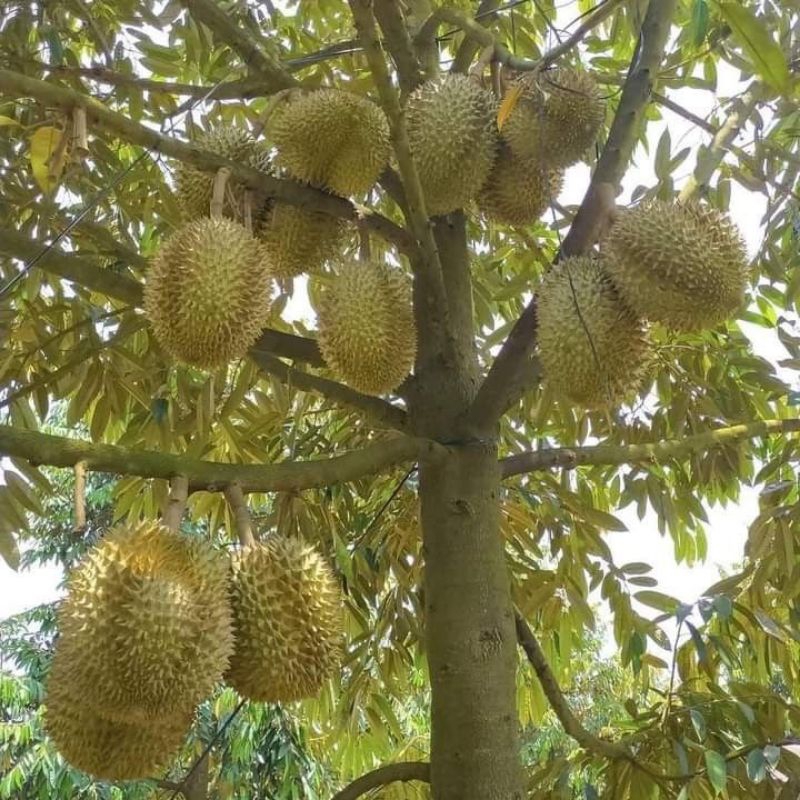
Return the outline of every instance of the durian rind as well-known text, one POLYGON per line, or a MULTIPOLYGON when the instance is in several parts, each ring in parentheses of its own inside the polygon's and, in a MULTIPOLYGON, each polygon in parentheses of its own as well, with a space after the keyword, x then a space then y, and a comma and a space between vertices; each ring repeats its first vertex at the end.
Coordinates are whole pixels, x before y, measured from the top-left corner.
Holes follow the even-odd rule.
POLYGON ((277 150, 277 164, 285 169, 294 178, 343 196, 362 195, 372 187, 388 163, 390 152, 389 126, 382 109, 366 97, 339 89, 324 88, 308 93, 291 93, 275 110, 270 120, 269 131, 277 150))
POLYGON ((263 254, 270 276, 277 280, 291 278, 301 274, 316 272, 329 260, 338 256, 344 240, 346 229, 342 220, 334 216, 277 201, 272 208, 260 233, 263 254))
POLYGON ((502 128, 502 134, 517 157, 535 161, 550 169, 566 167, 580 160, 595 141, 605 117, 605 105, 595 79, 587 72, 568 67, 522 77, 515 87, 522 92, 502 128))
POLYGON ((269 316, 272 286, 265 254, 260 243, 239 224, 225 218, 196 220, 181 227, 162 246, 151 263, 144 290, 144 308, 157 339, 167 352, 180 361, 203 368, 216 368, 243 356, 260 334, 269 316))
POLYGON ((146 722, 185 712, 210 694, 226 669, 233 646, 226 560, 203 539, 173 533, 154 521, 121 525, 110 531, 69 576, 67 595, 59 610, 59 635, 47 686, 53 696, 73 698, 112 721, 146 722))
POLYGON ((232 597, 236 647, 226 677, 227 682, 245 698, 265 702, 288 702, 316 695, 340 665, 343 646, 343 600, 341 590, 331 569, 315 548, 295 538, 276 536, 236 553, 232 562, 232 597))
POLYGON ((515 157, 507 146, 502 146, 491 172, 478 197, 478 207, 488 218, 500 223, 515 226, 529 225, 537 221, 552 203, 557 199, 563 184, 563 171, 542 169, 538 162, 515 157))
POLYGON ((495 159, 498 142, 496 123, 496 106, 493 95, 467 76, 454 74, 428 81, 416 89, 409 98, 405 110, 406 125, 411 152, 415 161, 429 215, 443 215, 467 206, 486 181, 495 159))
POLYGON ((45 701, 44 720, 45 729, 62 757, 74 767, 98 779, 109 780, 132 780, 158 777, 180 749, 191 725, 193 714, 186 712, 153 722, 143 723, 113 721, 92 711, 86 702, 89 698, 75 698, 58 691, 48 691, 45 701))
POLYGON ((618 213, 603 246, 605 270, 629 306, 644 318, 661 323, 675 331, 695 331, 711 327, 731 317, 743 305, 748 276, 748 267, 745 247, 739 232, 727 216, 713 207, 693 202, 682 204, 656 200, 618 213))
POLYGON ((395 390, 411 372, 416 354, 416 327, 413 313, 410 283, 402 271, 376 261, 345 261, 338 265, 337 273, 325 288, 319 301, 318 316, 318 342, 325 363, 341 381, 361 392, 377 395, 395 390))
MULTIPOLYGON (((268 146, 262 142, 256 141, 246 129, 234 126, 220 127, 198 134, 194 142, 199 148, 210 151, 225 158, 267 173, 271 172, 271 160, 268 146)), ((176 197, 184 222, 209 216, 215 172, 203 170, 180 161, 175 170, 176 197)), ((225 217, 244 224, 245 220, 245 195, 248 187, 230 177, 226 183, 225 198, 222 213, 225 217)), ((263 193, 250 191, 251 216, 256 219, 262 216, 269 203, 263 193)))
POLYGON ((537 338, 544 377, 556 396, 565 397, 575 404, 587 408, 615 406, 635 392, 641 384, 648 361, 649 346, 638 318, 622 301, 597 260, 587 257, 571 257, 555 265, 543 278, 537 294, 537 338))

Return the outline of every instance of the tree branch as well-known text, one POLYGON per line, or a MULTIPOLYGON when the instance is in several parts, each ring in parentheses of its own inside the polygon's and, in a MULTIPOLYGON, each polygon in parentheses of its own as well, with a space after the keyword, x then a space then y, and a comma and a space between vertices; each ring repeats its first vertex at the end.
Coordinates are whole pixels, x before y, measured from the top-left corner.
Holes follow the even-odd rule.
POLYGON ((723 446, 742 440, 800 431, 800 419, 773 419, 719 428, 680 439, 663 440, 650 443, 622 445, 602 445, 572 448, 555 448, 521 453, 500 460, 503 479, 526 472, 547 470, 560 467, 569 469, 581 466, 617 466, 640 463, 663 463, 684 458, 698 452, 723 446))
POLYGON ((405 437, 388 438, 340 456, 326 459, 258 465, 246 465, 206 461, 176 454, 99 444, 0 425, 0 455, 24 459, 32 464, 59 467, 72 467, 79 461, 85 461, 87 470, 169 480, 178 474, 187 477, 190 491, 218 491, 233 483, 238 483, 244 493, 305 490, 358 479, 400 464, 418 460, 425 453, 432 455, 438 452, 440 446, 427 440, 405 437))
POLYGON ((384 42, 392 57, 396 67, 401 91, 405 94, 410 93, 422 80, 422 75, 404 17, 396 0, 375 0, 374 7, 374 13, 384 35, 384 42))
POLYGON ((212 0, 182 0, 194 19, 206 25, 217 36, 239 54, 246 65, 269 80, 273 92, 298 85, 297 81, 240 26, 236 25, 230 16, 225 12, 212 0))
MULTIPOLYGON (((109 269, 96 266, 90 258, 66 252, 56 247, 50 249, 37 263, 37 267, 91 290, 96 291, 136 307, 142 307, 142 286, 138 281, 109 269)), ((262 352, 267 351, 281 357, 308 363, 321 368, 325 364, 315 340, 271 329, 265 329, 253 348, 262 352)), ((0 227, 0 254, 26 261, 31 260, 48 246, 45 242, 34 240, 14 229, 0 227)), ((137 267, 142 259, 135 253, 118 251, 118 255, 136 261, 137 267)))
POLYGON ((168 496, 164 505, 161 521, 164 526, 176 533, 180 527, 180 522, 187 504, 189 489, 189 482, 187 477, 182 474, 175 474, 170 480, 170 487, 168 496))
POLYGON ((259 350, 257 345, 250 349, 250 356, 261 369, 278 377, 281 382, 304 391, 316 392, 343 405, 355 408, 365 413, 370 421, 402 431, 407 428, 407 415, 403 410, 380 398, 360 393, 338 382, 307 373, 289 366, 271 354, 259 350))
MULTIPOLYGON (((480 43, 473 37, 467 36, 459 47, 455 55, 451 68, 451 72, 467 73, 475 56, 481 48, 480 43)), ((487 24, 493 20, 497 16, 495 12, 502 0, 482 0, 478 7, 475 17, 476 20, 480 19, 487 24)))
MULTIPOLYGON (((662 0, 649 4, 633 59, 623 88, 619 106, 606 143, 586 194, 561 248, 561 255, 566 256, 583 253, 592 246, 598 233, 606 223, 613 210, 617 188, 627 168, 635 144, 638 125, 648 101, 654 80, 666 48, 671 21, 675 12, 677 0, 662 0)), ((503 345, 477 395, 468 420, 479 429, 495 423, 539 379, 531 361, 536 344, 536 301, 534 297, 523 312, 503 345)))
POLYGON ((84 533, 87 527, 86 508, 86 465, 81 461, 77 461, 73 467, 74 473, 73 501, 74 507, 74 516, 72 532, 77 535, 84 533))
POLYGON ((242 547, 248 547, 254 545, 256 540, 253 533, 251 516, 242 491, 240 486, 236 483, 232 483, 225 487, 224 492, 227 501, 235 520, 236 529, 239 540, 242 547))
POLYGON ((617 744, 600 739, 586 729, 572 711, 547 660, 546 656, 534 634, 519 611, 515 610, 515 620, 518 642, 523 649, 540 682, 543 691, 553 711, 563 726, 564 731, 586 750, 611 759, 631 759, 630 755, 625 748, 617 744))
POLYGON ((418 250, 413 239, 406 230, 379 214, 373 213, 347 200, 294 181, 276 178, 246 165, 229 160, 141 125, 110 109, 96 99, 71 89, 25 76, 9 70, 0 70, 0 92, 11 98, 32 97, 46 104, 70 111, 76 107, 84 107, 92 120, 127 141, 191 164, 201 169, 216 172, 219 168, 227 167, 236 179, 269 197, 294 205, 311 209, 352 221, 363 219, 365 225, 407 254, 414 254, 418 250))
POLYGON ((423 762, 399 762, 392 764, 388 764, 360 777, 333 796, 332 800, 355 800, 371 790, 396 782, 420 781, 426 783, 430 783, 430 764, 423 762))

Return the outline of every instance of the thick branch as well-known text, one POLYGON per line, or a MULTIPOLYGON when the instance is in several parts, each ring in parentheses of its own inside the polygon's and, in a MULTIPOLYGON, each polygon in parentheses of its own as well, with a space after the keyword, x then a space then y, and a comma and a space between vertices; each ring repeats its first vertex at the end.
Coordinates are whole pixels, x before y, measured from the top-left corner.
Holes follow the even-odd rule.
POLYGON ((430 764, 423 762, 400 762, 386 765, 358 778, 345 788, 333 796, 332 800, 355 800, 370 791, 394 782, 420 781, 430 783, 430 764))
MULTIPOLYGON (((654 80, 666 48, 671 21, 675 12, 677 0, 662 0, 650 4, 641 31, 638 44, 623 88, 619 106, 606 143, 589 187, 561 249, 561 254, 567 256, 585 252, 592 246, 598 233, 607 222, 613 210, 617 188, 627 168, 635 144, 638 125, 648 101, 654 80)), ((533 367, 532 356, 536 342, 536 305, 534 297, 525 309, 506 340, 477 396, 469 420, 479 428, 492 424, 536 382, 538 377, 533 367)))
POLYGON ((525 653, 538 678, 544 693, 554 713, 561 723, 565 732, 586 750, 611 759, 630 758, 629 754, 623 747, 598 738, 586 729, 572 711, 551 669, 544 652, 535 636, 525 620, 518 611, 515 611, 515 621, 518 641, 525 653))
POLYGON ((87 470, 169 480, 178 474, 187 477, 191 491, 205 490, 217 491, 232 483, 238 483, 244 493, 304 490, 358 479, 400 464, 418 460, 424 452, 435 453, 439 447, 430 441, 406 437, 389 438, 344 455, 326 459, 258 465, 243 465, 207 461, 174 454, 93 443, 0 425, 0 455, 24 459, 32 464, 59 467, 72 467, 79 461, 85 461, 87 470))
POLYGON ((343 405, 355 408, 365 413, 369 421, 381 424, 399 430, 404 430, 407 425, 407 417, 404 411, 378 397, 362 394, 340 383, 292 368, 271 354, 260 351, 256 345, 250 350, 250 356, 261 369, 276 376, 284 383, 305 391, 314 391, 343 405))
POLYGON ((241 488, 236 482, 225 487, 224 492, 227 502, 234 517, 237 534, 242 547, 247 547, 255 544, 255 538, 253 533, 251 516, 248 508, 241 488))
POLYGON ((650 443, 622 445, 602 445, 572 448, 555 448, 521 453, 501 460, 501 471, 504 478, 523 473, 558 468, 572 468, 580 466, 616 466, 641 463, 662 463, 685 458, 695 453, 730 444, 742 440, 800 431, 800 419, 772 419, 720 428, 679 439, 666 440, 650 443))
POLYGON ((353 221, 363 219, 365 225, 377 234, 391 242, 404 252, 413 254, 417 249, 411 236, 402 228, 380 214, 371 213, 347 200, 293 181, 275 178, 241 163, 234 162, 136 123, 125 116, 109 109, 101 102, 77 91, 28 77, 9 70, 0 70, 0 93, 10 98, 32 97, 46 104, 70 111, 76 107, 84 107, 93 121, 129 142, 186 162, 205 170, 216 171, 223 166, 229 168, 232 176, 251 188, 258 190, 267 196, 294 205, 308 208, 353 221))
POLYGON ((422 80, 422 75, 404 17, 398 3, 394 0, 375 0, 374 7, 374 12, 384 35, 384 42, 392 57, 396 67, 400 88, 404 94, 411 92, 422 80))
POLYGON ((182 474, 175 474, 170 480, 170 486, 169 493, 164 506, 161 522, 165 526, 171 530, 177 532, 180 527, 180 522, 187 504, 189 489, 189 482, 187 477, 182 474))
POLYGON ((85 532, 87 526, 86 507, 86 465, 80 461, 73 466, 74 472, 73 503, 74 507, 73 534, 79 534, 85 532))
POLYGON ((708 183, 728 152, 733 142, 757 107, 764 92, 760 83, 754 82, 741 98, 737 100, 731 112, 721 127, 715 134, 709 148, 699 153, 694 173, 687 181, 677 198, 682 202, 689 200, 696 194, 707 187, 708 183))
POLYGON ((225 12, 212 0, 182 0, 184 4, 195 19, 204 24, 241 56, 246 65, 270 81, 270 87, 274 92, 297 85, 297 81, 240 26, 236 25, 229 15, 225 12))
MULTIPOLYGON (((467 36, 459 47, 455 55, 451 68, 451 72, 467 73, 474 58, 482 45, 473 37, 467 36)), ((481 20, 483 24, 487 24, 493 20, 497 15, 494 13, 500 4, 502 0, 482 0, 478 7, 475 17, 476 20, 481 20)))

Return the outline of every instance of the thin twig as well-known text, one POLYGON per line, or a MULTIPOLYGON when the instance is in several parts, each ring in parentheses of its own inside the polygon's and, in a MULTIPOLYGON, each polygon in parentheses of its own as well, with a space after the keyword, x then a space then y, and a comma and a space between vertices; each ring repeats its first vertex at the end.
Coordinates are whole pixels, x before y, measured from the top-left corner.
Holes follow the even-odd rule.
POLYGON ((252 520, 244 495, 238 483, 231 483, 225 487, 224 493, 235 520, 236 529, 239 540, 242 547, 249 547, 255 545, 256 542, 252 526, 252 520))
POLYGON ((186 476, 180 475, 176 475, 170 481, 170 489, 162 515, 162 524, 170 530, 177 532, 180 526, 180 522, 188 499, 189 482, 186 476))
POLYGON ((74 476, 74 516, 73 533, 77 535, 82 534, 87 529, 86 504, 86 462, 80 461, 73 466, 74 476))

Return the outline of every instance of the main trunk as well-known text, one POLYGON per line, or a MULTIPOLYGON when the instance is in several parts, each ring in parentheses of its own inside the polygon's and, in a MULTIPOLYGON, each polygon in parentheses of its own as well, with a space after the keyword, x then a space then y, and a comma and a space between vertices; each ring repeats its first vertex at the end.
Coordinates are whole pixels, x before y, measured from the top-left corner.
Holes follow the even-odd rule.
POLYGON ((499 527, 499 477, 495 447, 476 445, 454 448, 447 458, 420 464, 420 487, 425 563, 426 640, 432 692, 432 731, 431 754, 433 793, 435 800, 518 800, 523 797, 520 765, 515 691, 516 641, 507 570, 499 527))

